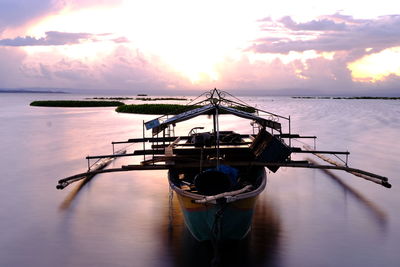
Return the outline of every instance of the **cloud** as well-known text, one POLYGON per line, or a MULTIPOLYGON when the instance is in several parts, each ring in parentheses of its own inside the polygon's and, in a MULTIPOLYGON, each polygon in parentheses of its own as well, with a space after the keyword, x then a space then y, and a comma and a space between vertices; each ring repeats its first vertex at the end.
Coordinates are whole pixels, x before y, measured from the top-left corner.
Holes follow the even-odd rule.
POLYGON ((370 22, 372 20, 368 19, 357 19, 352 16, 348 15, 344 15, 339 13, 337 13, 330 15, 324 15, 319 17, 322 19, 328 19, 337 22, 337 23, 342 22, 352 25, 358 25, 370 22))
POLYGON ((83 40, 91 40, 93 35, 86 33, 69 33, 53 31, 48 31, 50 32, 46 32, 46 36, 41 38, 37 38, 29 36, 21 37, 17 37, 13 39, 4 39, 0 40, 0 46, 37 46, 58 45, 75 44, 79 43, 83 40))
MULTIPOLYGON (((286 94, 345 94, 356 91, 361 87, 365 90, 378 91, 377 86, 395 91, 400 83, 399 76, 389 75, 386 80, 375 83, 359 83, 352 80, 351 72, 347 64, 370 53, 376 53, 388 47, 400 45, 400 16, 386 16, 373 19, 359 19, 337 13, 332 15, 327 15, 307 21, 299 22, 288 16, 275 20, 270 17, 259 20, 264 37, 254 41, 254 45, 240 55, 226 55, 217 66, 215 70, 219 77, 218 81, 207 84, 195 85, 158 56, 147 50, 143 53, 124 36, 109 33, 95 34, 88 32, 74 32, 48 31, 42 36, 22 36, 0 40, 0 67, 0 87, 46 87, 106 90, 120 89, 136 91, 149 91, 163 93, 176 93, 180 88, 188 90, 210 88, 236 89, 241 92, 260 94, 267 93, 286 94), (24 50, 23 46, 62 46, 45 49, 24 50), (97 42, 108 42, 100 53, 90 47, 102 48, 103 44, 97 42), (86 44, 67 49, 62 45, 86 44), (322 56, 319 52, 334 52, 322 56), (317 52, 301 53, 312 49, 317 52), (88 51, 94 51, 93 56, 88 55, 88 51), (280 55, 291 53, 288 57, 280 55)), ((79 8, 80 1, 65 1, 75 8, 79 8)), ((97 1, 81 1, 85 5, 91 5, 97 1)), ((113 1, 104 1, 105 4, 117 3, 113 1)), ((49 7, 47 11, 56 10, 53 4, 53 9, 49 7)), ((197 52, 193 46, 193 54, 197 52)))
POLYGON ((378 90, 377 84, 383 89, 398 88, 399 84, 398 73, 382 73, 381 81, 374 84, 367 83, 370 79, 354 81, 349 64, 371 54, 378 54, 386 49, 400 46, 400 15, 393 15, 383 16, 373 19, 358 19, 337 13, 332 15, 322 16, 317 19, 299 23, 295 22, 292 18, 287 16, 277 20, 267 18, 260 20, 263 30, 268 33, 268 37, 256 40, 254 45, 247 50, 259 54, 288 54, 294 52, 302 53, 308 51, 315 51, 318 57, 302 61, 296 69, 290 70, 290 73, 296 73, 299 78, 306 79, 300 82, 312 88, 328 88, 332 91, 339 92, 340 88, 348 88, 343 90, 358 90, 358 88, 378 90), (330 59, 323 58, 323 52, 330 52, 330 59))
POLYGON ((12 28, 24 25, 37 19, 53 14, 55 14, 65 9, 72 10, 76 10, 84 8, 88 8, 93 6, 102 7, 114 6, 120 4, 123 0, 0 0, 0 37, 2 32, 8 28, 12 28))
POLYGON ((105 38, 112 36, 111 42, 112 41, 116 43, 130 42, 127 38, 123 37, 113 38, 112 35, 110 34, 102 34, 80 33, 61 32, 55 31, 47 31, 45 37, 39 38, 29 36, 21 37, 17 37, 13 39, 0 39, 0 46, 12 46, 16 47, 21 46, 51 46, 64 45, 79 44, 86 41, 96 42, 106 40, 105 38))
POLYGON ((383 16, 376 19, 362 20, 357 20, 350 16, 346 16, 338 14, 328 16, 323 16, 322 19, 301 23, 294 22, 291 17, 284 17, 277 21, 262 20, 262 26, 269 34, 269 38, 274 37, 281 38, 276 40, 266 39, 259 39, 248 49, 256 53, 277 53, 286 54, 292 51, 299 52, 303 52, 309 50, 314 50, 320 52, 351 51, 364 51, 368 49, 364 54, 368 53, 375 53, 390 47, 400 46, 400 15, 383 16), (276 33, 284 34, 287 36, 274 36, 276 33))
POLYGON ((122 36, 120 37, 119 37, 112 39, 113 42, 118 43, 127 43, 131 41, 127 38, 122 36))
POLYGON ((291 17, 287 16, 279 20, 283 25, 285 27, 288 29, 295 31, 342 31, 346 30, 347 26, 344 22, 342 22, 338 23, 333 20, 329 19, 313 20, 309 22, 303 23, 297 23, 293 21, 291 17))
POLYGON ((186 78, 175 71, 159 58, 153 55, 145 55, 139 50, 123 44, 117 46, 114 51, 95 61, 84 58, 76 59, 66 57, 61 53, 57 54, 56 49, 36 55, 28 55, 17 47, 0 47, 0 62, 10 62, 6 65, 0 65, 0 87, 11 88, 20 87, 64 88, 87 89, 111 92, 115 90, 123 90, 130 93, 147 92, 163 94, 176 94, 180 92, 187 94, 192 90, 216 87, 226 89, 239 94, 270 94, 291 95, 312 94, 316 95, 333 94, 367 94, 368 89, 373 94, 381 93, 398 94, 396 90, 400 81, 398 76, 391 75, 387 81, 379 81, 379 85, 371 83, 357 83, 352 81, 350 71, 346 66, 347 54, 338 52, 333 59, 326 59, 321 57, 304 60, 299 59, 286 63, 278 58, 270 61, 256 60, 251 60, 245 54, 239 59, 229 58, 219 63, 216 70, 220 75, 220 79, 214 83, 207 85, 194 85, 186 78))
POLYGON ((276 94, 320 94, 339 93, 346 94, 349 89, 354 88, 354 83, 351 78, 351 72, 347 69, 345 60, 338 56, 335 60, 331 60, 320 57, 303 60, 297 59, 285 64, 281 59, 277 58, 269 62, 261 61, 263 60, 253 61, 244 56, 239 60, 232 60, 222 63, 217 67, 221 75, 221 81, 219 86, 223 88, 232 88, 238 91, 245 90, 249 93, 260 93, 260 92, 276 94))
POLYGON ((133 49, 129 46, 121 45, 117 45, 113 51, 94 61, 86 58, 76 59, 69 58, 56 50, 52 50, 48 52, 43 52, 39 55, 27 55, 22 50, 17 47, 0 47, 0 62, 10 61, 10 64, 0 64, 0 88, 20 88, 27 87, 60 88, 103 90, 124 90, 125 92, 148 91, 163 94, 172 87, 175 90, 192 89, 196 87, 191 85, 189 80, 173 70, 162 61, 153 55, 145 55, 138 50, 133 49))
POLYGON ((59 0, 54 2, 62 2, 64 6, 66 6, 71 9, 76 9, 87 8, 92 6, 101 7, 108 7, 117 5, 122 3, 124 1, 122 0, 59 0))

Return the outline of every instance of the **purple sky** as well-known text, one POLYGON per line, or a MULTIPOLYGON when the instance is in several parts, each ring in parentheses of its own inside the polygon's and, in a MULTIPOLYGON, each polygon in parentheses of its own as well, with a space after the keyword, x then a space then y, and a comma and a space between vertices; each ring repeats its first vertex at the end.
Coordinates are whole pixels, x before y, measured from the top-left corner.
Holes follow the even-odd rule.
POLYGON ((239 94, 281 94, 300 95, 305 94, 400 95, 400 4, 387 0, 360 8, 358 4, 340 0, 322 5, 317 1, 285 1, 273 4, 258 0, 240 1, 192 1, 174 0, 168 1, 76 0, 0 0, 0 88, 56 88, 87 89, 110 93, 123 91, 129 93, 147 92, 161 94, 193 94, 216 87, 239 94), (288 12, 287 5, 292 7, 288 12))

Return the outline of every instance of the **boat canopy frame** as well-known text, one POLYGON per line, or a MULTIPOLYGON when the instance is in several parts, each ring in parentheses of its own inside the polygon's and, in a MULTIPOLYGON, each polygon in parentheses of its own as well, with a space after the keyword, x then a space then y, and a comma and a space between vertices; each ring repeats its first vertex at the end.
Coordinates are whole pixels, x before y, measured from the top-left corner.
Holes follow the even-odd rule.
POLYGON ((152 135, 154 136, 166 129, 171 125, 194 118, 195 117, 206 114, 228 114, 254 121, 263 128, 269 128, 282 133, 282 125, 278 122, 279 118, 285 119, 290 122, 290 117, 286 117, 261 110, 250 106, 241 101, 242 103, 225 98, 227 94, 234 97, 228 93, 215 88, 209 92, 204 94, 207 98, 194 104, 189 103, 186 107, 192 107, 200 105, 204 105, 203 106, 187 111, 178 114, 172 117, 168 117, 171 115, 164 115, 144 123, 147 130, 152 129, 152 135), (253 108, 257 115, 241 110, 233 107, 253 108), (258 115, 261 112, 268 114, 269 118, 267 119, 258 115))

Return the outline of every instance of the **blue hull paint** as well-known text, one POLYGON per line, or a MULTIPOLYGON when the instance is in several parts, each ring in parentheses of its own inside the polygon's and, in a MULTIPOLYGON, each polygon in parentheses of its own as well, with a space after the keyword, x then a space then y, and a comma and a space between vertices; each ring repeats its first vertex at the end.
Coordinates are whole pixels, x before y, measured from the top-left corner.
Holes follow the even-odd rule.
POLYGON ((253 180, 257 186, 254 190, 247 192, 239 193, 234 201, 226 203, 219 221, 218 236, 215 236, 215 227, 216 213, 221 209, 221 205, 215 202, 198 203, 193 200, 203 200, 204 196, 194 193, 186 191, 174 185, 171 181, 176 180, 175 176, 178 172, 170 172, 169 175, 171 188, 176 193, 184 218, 186 226, 191 233, 197 240, 201 241, 217 239, 224 240, 239 240, 245 238, 250 231, 257 198, 259 194, 263 191, 266 185, 266 173, 263 167, 257 167, 249 171, 251 177, 256 177, 253 180))
MULTIPOLYGON (((213 235, 213 229, 215 221, 215 214, 220 209, 220 205, 208 205, 201 209, 189 210, 184 207, 184 203, 183 196, 178 196, 181 206, 186 226, 195 238, 200 241, 211 240, 215 238, 213 235)), ((236 205, 229 204, 224 210, 221 220, 221 228, 220 238, 226 240, 239 240, 244 238, 251 229, 252 219, 254 211, 254 208, 248 209, 240 209, 236 205)), ((243 200, 247 202, 250 200, 243 200)), ((239 202, 234 204, 240 204, 239 202)), ((255 202, 255 200, 251 202, 255 202)))

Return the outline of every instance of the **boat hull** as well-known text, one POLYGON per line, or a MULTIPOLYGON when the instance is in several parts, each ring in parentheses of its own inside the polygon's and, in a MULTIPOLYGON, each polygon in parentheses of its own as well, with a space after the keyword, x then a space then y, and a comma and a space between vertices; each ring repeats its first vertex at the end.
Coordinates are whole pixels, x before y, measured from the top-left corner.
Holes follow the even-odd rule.
POLYGON ((236 196, 237 200, 225 204, 215 203, 194 203, 194 201, 202 198, 203 196, 188 193, 178 188, 172 183, 169 184, 176 194, 179 201, 180 207, 184 217, 185 225, 194 237, 199 241, 203 241, 216 239, 227 240, 239 240, 245 238, 250 231, 256 202, 258 195, 262 192, 265 187, 266 181, 266 176, 264 168, 260 168, 259 173, 261 176, 262 181, 257 189, 236 196), (218 220, 216 220, 216 213, 222 211, 218 220), (219 230, 216 232, 217 226, 219 230))

